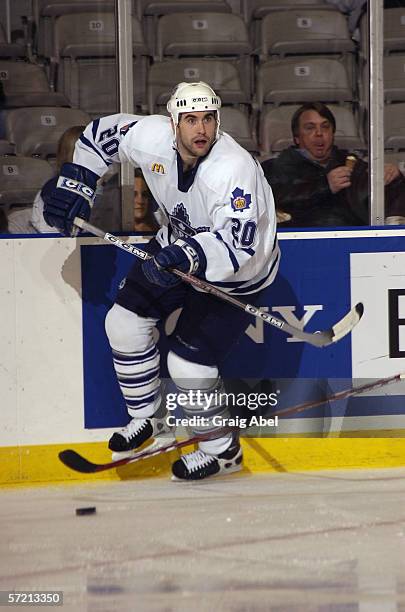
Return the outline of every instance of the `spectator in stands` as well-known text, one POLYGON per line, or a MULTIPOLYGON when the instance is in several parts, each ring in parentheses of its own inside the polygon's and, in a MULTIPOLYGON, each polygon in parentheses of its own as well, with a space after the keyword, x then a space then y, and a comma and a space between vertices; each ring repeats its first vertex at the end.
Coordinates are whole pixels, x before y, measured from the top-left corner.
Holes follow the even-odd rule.
POLYGON ((9 233, 7 215, 6 217, 6 213, 0 207, 0 234, 5 234, 9 233))
MULTIPOLYGON (((11 234, 58 233, 58 230, 48 225, 43 218, 43 200, 40 192, 38 192, 34 200, 32 208, 27 208, 11 211, 8 217, 9 230, 11 234)), ((74 126, 67 129, 62 135, 58 143, 56 162, 56 169, 58 174, 62 166, 65 162, 71 162, 73 158, 73 153, 76 142, 84 130, 85 126, 74 126)))
POLYGON ((11 209, 8 215, 8 226, 10 234, 27 234, 50 233, 59 233, 56 229, 47 225, 43 218, 43 202, 39 191, 34 200, 32 207, 17 207, 11 209))
MULTIPOLYGON (((294 113, 291 123, 292 133, 295 145, 288 148, 281 153, 278 158, 267 160, 262 165, 266 177, 272 188, 278 213, 279 224, 283 227, 338 226, 348 226, 367 225, 369 221, 368 202, 369 202, 368 167, 367 163, 334 145, 334 136, 336 125, 334 115, 327 106, 319 102, 311 102, 303 105, 294 113)), ((384 174, 385 188, 386 224, 405 224, 405 180, 395 164, 386 164, 384 174)))
POLYGON ((326 0, 326 2, 333 5, 348 17, 348 27, 352 35, 358 26, 360 19, 362 15, 367 9, 367 0, 326 0))
POLYGON ((133 230, 137 232, 141 232, 145 231, 150 232, 155 232, 160 228, 152 211, 153 199, 149 189, 145 181, 141 169, 137 168, 135 169, 134 190, 134 225, 133 230))

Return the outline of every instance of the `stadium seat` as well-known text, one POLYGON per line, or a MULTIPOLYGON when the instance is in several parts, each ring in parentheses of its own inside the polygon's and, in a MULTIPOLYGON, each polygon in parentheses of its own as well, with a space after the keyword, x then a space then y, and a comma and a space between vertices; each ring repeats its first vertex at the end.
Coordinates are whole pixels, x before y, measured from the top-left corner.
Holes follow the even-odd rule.
POLYGON ((38 7, 38 11, 41 15, 54 16, 58 16, 65 13, 84 12, 99 10, 107 10, 109 11, 114 10, 114 0, 36 0, 38 7))
POLYGON ((335 10, 335 8, 323 0, 243 0, 243 13, 246 21, 248 22, 252 19, 261 19, 271 12, 276 11, 306 8, 313 9, 318 9, 318 8, 335 10))
POLYGON ((15 153, 15 146, 7 140, 1 139, 0 140, 0 154, 1 156, 6 155, 14 155, 15 153))
MULTIPOLYGON (((62 15, 55 21, 55 56, 59 62, 58 81, 57 89, 65 94, 73 107, 80 108, 93 115, 109 114, 117 111, 116 83, 115 36, 116 26, 114 13, 105 12, 101 14, 87 13, 62 15)), ((147 53, 140 22, 134 17, 132 21, 133 41, 133 50, 134 104, 140 106, 146 102, 146 79, 147 53)))
POLYGON ((12 43, 7 42, 7 39, 5 31, 1 23, 0 24, 0 58, 10 58, 25 57, 26 51, 24 47, 20 44, 12 43))
POLYGON ((405 54, 392 54, 384 57, 384 97, 386 102, 395 102, 400 101, 405 102, 405 54))
POLYGON ((0 80, 3 84, 4 92, 6 96, 6 108, 29 106, 68 106, 68 102, 64 95, 51 91, 44 69, 38 65, 20 61, 0 60, 0 80))
POLYGON ((2 179, 2 187, 0 193, 0 205, 6 209, 13 206, 31 205, 37 192, 41 189, 45 182, 49 180, 54 174, 53 169, 47 161, 35 158, 15 156, 0 156, 0 172, 2 179))
POLYGON ((346 18, 340 11, 300 9, 287 11, 275 11, 263 18, 261 25, 261 58, 264 62, 269 55, 305 54, 318 53, 329 54, 354 52, 355 48, 350 36, 346 18))
POLYGON ((148 100, 148 108, 150 113, 162 111, 158 108, 166 105, 174 84, 183 81, 190 82, 202 80, 209 83, 221 98, 223 104, 249 103, 249 92, 243 88, 238 64, 235 62, 223 61, 216 59, 187 58, 156 62, 150 67, 147 80, 148 100))
POLYGON ((399 51, 405 51, 405 7, 401 7, 397 8, 388 8, 384 9, 384 52, 399 51))
POLYGON ((198 0, 198 3, 194 0, 138 0, 138 5, 142 15, 148 16, 155 15, 161 16, 161 15, 179 12, 184 12, 197 10, 200 12, 231 12, 231 7, 226 0, 198 0))
POLYGON ((260 108, 265 104, 302 103, 308 101, 319 100, 325 102, 340 102, 353 100, 353 94, 346 68, 344 62, 332 57, 311 57, 304 56, 275 60, 269 60, 259 68, 257 80, 257 101, 260 108))
MULTIPOLYGON (((384 93, 384 99, 386 103, 395 102, 405 102, 405 53, 394 53, 389 55, 385 55, 383 59, 384 93)), ((367 115, 369 90, 369 79, 368 64, 364 62, 359 85, 360 98, 359 101, 362 111, 367 115)))
POLYGON ((180 13, 165 15, 159 19, 157 30, 157 56, 160 61, 166 56, 205 56, 209 55, 222 56, 240 56, 250 54, 251 50, 247 29, 243 20, 239 15, 204 12, 180 13))
POLYGON ((114 9, 114 0, 36 0, 38 6, 38 10, 40 14, 52 16, 58 16, 64 13, 82 12, 86 12, 100 9, 103 10, 104 8, 110 11, 114 9))
MULTIPOLYGON (((299 107, 298 105, 282 105, 275 108, 270 107, 262 112, 260 120, 259 135, 260 150, 262 155, 267 154, 275 154, 293 144, 291 129, 291 120, 294 113, 299 107)), ((350 108, 331 104, 327 105, 335 116, 336 122, 335 144, 340 148, 359 151, 363 151, 367 148, 360 135, 356 119, 350 108)))
POLYGON ((368 13, 366 12, 361 15, 359 22, 358 33, 358 58, 360 62, 360 69, 362 68, 362 64, 367 60, 368 54, 368 13))
POLYGON ((253 154, 257 154, 259 150, 258 147, 257 140, 251 128, 248 115, 243 111, 239 109, 230 107, 225 107, 221 109, 221 122, 220 129, 231 136, 244 148, 253 154))
POLYGON ((146 38, 151 49, 153 49, 153 55, 157 56, 156 45, 156 35, 158 19, 163 15, 181 12, 191 12, 195 11, 202 12, 215 12, 228 13, 232 10, 230 4, 225 0, 188 0, 159 0, 155 1, 145 0, 138 0, 138 19, 142 20, 145 30, 146 38))
POLYGON ((36 0, 36 11, 35 20, 38 30, 37 39, 38 55, 46 57, 52 57, 55 45, 54 34, 54 30, 55 20, 62 15, 78 13, 94 13, 113 12, 115 4, 113 0, 36 0))
POLYGON ((384 110, 384 147, 393 151, 397 151, 405 149, 405 103, 395 103, 391 104, 385 105, 384 110))
POLYGON ((59 139, 65 130, 74 125, 87 125, 91 119, 88 114, 83 111, 68 108, 54 107, 27 107, 7 111, 6 118, 6 137, 11 143, 15 144, 17 153, 25 156, 34 155, 44 158, 55 157, 59 139))
MULTIPOLYGON (((405 51, 405 7, 399 7, 397 8, 385 8, 383 13, 384 25, 384 53, 388 54, 391 52, 405 51)), ((369 44, 368 37, 368 21, 367 14, 364 14, 360 20, 359 29, 360 34, 359 55, 365 62, 368 56, 368 48, 369 44)))

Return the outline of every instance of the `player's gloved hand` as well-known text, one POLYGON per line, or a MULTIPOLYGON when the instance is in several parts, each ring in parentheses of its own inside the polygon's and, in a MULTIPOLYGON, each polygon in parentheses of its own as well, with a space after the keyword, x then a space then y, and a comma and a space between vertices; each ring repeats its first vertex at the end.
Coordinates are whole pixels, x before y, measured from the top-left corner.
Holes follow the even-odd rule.
POLYGON ((201 247, 198 242, 191 238, 185 239, 178 239, 171 245, 165 247, 153 258, 146 261, 142 264, 142 269, 146 277, 151 283, 165 287, 171 287, 181 282, 181 279, 176 276, 169 271, 170 268, 175 268, 183 272, 192 274, 197 276, 203 272, 205 267, 205 256, 201 247))
POLYGON ((79 229, 74 226, 73 221, 77 216, 87 221, 89 218, 92 206, 95 198, 96 186, 99 177, 92 171, 82 166, 72 163, 65 163, 62 166, 59 176, 47 182, 42 189, 41 194, 44 204, 44 211, 43 215, 46 222, 50 225, 57 228, 66 235, 71 236, 77 235, 79 229))

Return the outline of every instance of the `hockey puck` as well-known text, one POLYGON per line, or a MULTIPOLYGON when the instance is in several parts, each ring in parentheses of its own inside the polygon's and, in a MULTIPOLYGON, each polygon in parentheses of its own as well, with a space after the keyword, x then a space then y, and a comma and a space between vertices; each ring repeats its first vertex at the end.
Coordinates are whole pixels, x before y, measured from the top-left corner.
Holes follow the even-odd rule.
POLYGON ((95 514, 96 512, 96 507, 83 507, 79 508, 76 508, 76 515, 80 516, 85 515, 95 514))

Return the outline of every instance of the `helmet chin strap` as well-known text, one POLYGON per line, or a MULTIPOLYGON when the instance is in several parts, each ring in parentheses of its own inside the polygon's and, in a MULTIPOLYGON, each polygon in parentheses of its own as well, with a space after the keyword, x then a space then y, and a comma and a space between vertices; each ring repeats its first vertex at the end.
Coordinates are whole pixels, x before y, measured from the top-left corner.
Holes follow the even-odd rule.
POLYGON ((219 111, 215 111, 216 115, 216 126, 215 139, 213 144, 218 141, 219 135, 219 130, 220 124, 219 111))
POLYGON ((177 150, 178 150, 177 141, 177 125, 174 120, 172 116, 171 119, 172 127, 174 135, 173 140, 173 148, 177 150))

